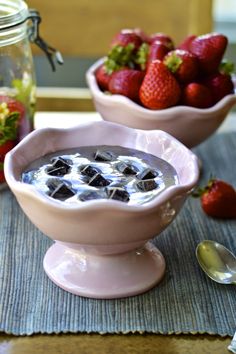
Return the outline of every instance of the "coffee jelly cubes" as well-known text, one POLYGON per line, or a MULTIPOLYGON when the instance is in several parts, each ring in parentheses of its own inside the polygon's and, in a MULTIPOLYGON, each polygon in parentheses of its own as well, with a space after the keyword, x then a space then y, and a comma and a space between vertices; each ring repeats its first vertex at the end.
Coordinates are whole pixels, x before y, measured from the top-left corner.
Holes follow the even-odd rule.
POLYGON ((106 192, 107 194, 109 199, 118 200, 124 202, 128 202, 130 198, 129 193, 124 189, 126 188, 116 187, 108 187, 106 188, 106 192))
POLYGON ((56 199, 63 201, 64 201, 74 196, 75 194, 75 192, 71 189, 69 185, 68 186, 65 182, 53 181, 51 179, 51 181, 47 183, 49 190, 49 191, 48 195, 53 198, 56 199))
POLYGON ((121 201, 126 203, 130 201, 133 193, 143 193, 152 191, 158 187, 157 178, 158 174, 157 170, 153 169, 145 163, 138 161, 135 155, 131 155, 131 159, 127 154, 125 158, 120 158, 119 153, 117 150, 103 148, 103 146, 99 146, 96 150, 91 147, 89 154, 85 151, 85 156, 79 152, 72 155, 57 156, 50 159, 50 164, 45 165, 45 171, 49 178, 47 179, 46 184, 48 188, 47 195, 62 202, 76 195, 77 199, 81 201, 85 201, 101 199, 107 199, 121 201), (83 163, 80 163, 80 156, 83 163))
POLYGON ((66 160, 61 157, 56 157, 51 160, 52 164, 47 168, 47 174, 51 175, 52 176, 63 176, 69 172, 71 168, 70 164, 66 160))

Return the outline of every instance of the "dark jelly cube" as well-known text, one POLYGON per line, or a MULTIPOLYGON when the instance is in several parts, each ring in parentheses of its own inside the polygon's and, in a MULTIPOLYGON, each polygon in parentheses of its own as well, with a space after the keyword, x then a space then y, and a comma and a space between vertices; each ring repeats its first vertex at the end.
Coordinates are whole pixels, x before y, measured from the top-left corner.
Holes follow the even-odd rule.
POLYGON ((55 190, 50 193, 49 192, 49 196, 55 199, 60 199, 58 200, 64 201, 69 198, 75 195, 75 193, 64 183, 62 183, 58 185, 55 190))
POLYGON ((109 199, 120 200, 118 201, 128 202, 130 198, 129 199, 129 194, 124 188, 116 187, 109 187, 111 188, 106 188, 106 192, 108 196, 109 199))
POLYGON ((126 175, 136 175, 138 171, 137 167, 134 166, 130 164, 124 162, 120 162, 117 166, 117 170, 122 173, 126 175))
POLYGON ((69 171, 70 166, 72 163, 73 162, 67 159, 65 159, 61 157, 55 157, 51 159, 51 161, 52 165, 56 168, 63 167, 68 168, 69 171))
POLYGON ((97 150, 94 156, 94 159, 97 161, 112 161, 114 158, 114 154, 112 152, 106 151, 97 150))
POLYGON ((157 183, 152 179, 148 179, 150 180, 142 180, 137 182, 137 186, 141 191, 145 192, 150 191, 158 187, 157 183))
POLYGON ((88 183, 91 186, 98 187, 102 187, 106 186, 110 184, 110 182, 104 178, 101 174, 98 173, 92 177, 91 178, 88 183))
POLYGON ((93 166, 87 165, 85 166, 83 166, 80 170, 80 172, 84 175, 91 177, 92 177, 98 173, 102 172, 100 171, 101 170, 93 166))
POLYGON ((102 195, 95 191, 87 191, 85 192, 84 192, 79 195, 79 199, 82 201, 86 201, 91 200, 101 199, 103 198, 102 195))
POLYGON ((63 176, 69 172, 68 168, 64 166, 58 167, 57 168, 52 165, 53 166, 49 166, 46 170, 47 174, 53 176, 63 176))
POLYGON ((50 191, 54 191, 58 186, 62 184, 62 181, 58 178, 49 178, 46 182, 46 184, 50 191))
POLYGON ((137 178, 141 180, 145 180, 154 179, 158 174, 157 172, 149 168, 146 168, 146 169, 137 175, 137 178))

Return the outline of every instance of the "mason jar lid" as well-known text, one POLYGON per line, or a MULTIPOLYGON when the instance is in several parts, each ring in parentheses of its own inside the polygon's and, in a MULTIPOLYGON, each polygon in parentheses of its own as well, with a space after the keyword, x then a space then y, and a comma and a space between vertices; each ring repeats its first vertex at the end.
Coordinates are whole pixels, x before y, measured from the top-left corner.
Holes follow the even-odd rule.
POLYGON ((0 30, 6 29, 15 26, 19 25, 27 20, 28 16, 29 13, 27 4, 22 0, 0 0, 0 30))

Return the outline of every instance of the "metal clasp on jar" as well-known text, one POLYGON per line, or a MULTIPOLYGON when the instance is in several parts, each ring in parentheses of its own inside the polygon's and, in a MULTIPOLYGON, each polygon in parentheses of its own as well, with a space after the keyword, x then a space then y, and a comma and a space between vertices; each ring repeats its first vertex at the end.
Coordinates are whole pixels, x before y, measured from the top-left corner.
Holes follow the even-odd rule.
POLYGON ((47 44, 48 43, 44 40, 43 40, 39 33, 39 26, 41 22, 41 17, 38 11, 33 9, 29 9, 29 14, 28 19, 32 21, 32 26, 29 26, 28 31, 28 37, 30 41, 31 42, 36 44, 42 50, 43 50, 47 57, 51 65, 53 72, 54 70, 55 72, 56 68, 54 61, 54 57, 55 58, 57 63, 61 65, 64 63, 63 58, 61 54, 58 50, 47 44))

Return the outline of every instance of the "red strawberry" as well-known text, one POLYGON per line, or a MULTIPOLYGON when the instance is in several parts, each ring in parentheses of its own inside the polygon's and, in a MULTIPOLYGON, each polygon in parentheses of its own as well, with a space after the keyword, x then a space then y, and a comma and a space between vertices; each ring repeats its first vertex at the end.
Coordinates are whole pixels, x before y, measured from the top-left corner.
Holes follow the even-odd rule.
POLYGON ((15 112, 19 112, 20 116, 19 115, 19 120, 21 120, 24 118, 25 114, 25 108, 23 104, 19 101, 6 95, 0 95, 0 104, 2 103, 6 103, 7 105, 8 110, 9 108, 10 113, 15 112))
POLYGON ((216 179, 211 179, 205 188, 200 190, 196 192, 195 196, 201 196, 201 205, 203 209, 206 214, 212 217, 219 218, 236 218, 236 191, 233 186, 229 184, 222 180, 216 179))
POLYGON ((95 74, 96 79, 99 86, 101 90, 106 91, 108 90, 108 85, 111 78, 111 75, 107 73, 106 69, 104 65, 101 65, 97 70, 95 74))
POLYGON ((16 142, 11 140, 9 140, 7 141, 1 145, 0 146, 0 162, 1 164, 4 160, 5 156, 7 153, 8 152, 16 145, 16 142))
POLYGON ((167 108, 176 104, 179 100, 181 92, 180 87, 178 83, 174 77, 165 65, 159 60, 155 60, 149 64, 147 71, 140 89, 139 96, 141 101, 144 106, 150 109, 162 109, 167 108))
POLYGON ((213 96, 213 100, 215 104, 216 103, 226 96, 226 95, 234 93, 234 85, 232 81, 231 76, 227 74, 217 73, 209 77, 204 81, 204 83, 211 91, 213 96))
POLYGON ((189 51, 190 44, 193 40, 194 39, 196 38, 196 35, 190 35, 188 36, 181 42, 177 48, 178 49, 186 50, 189 51))
POLYGON ((138 70, 128 69, 122 69, 113 73, 111 79, 109 83, 109 91, 113 94, 120 94, 125 96, 136 102, 139 101, 139 90, 144 77, 144 72, 138 70))
POLYGON ((11 140, 9 140, 7 141, 1 145, 0 146, 0 183, 1 183, 5 182, 4 167, 4 162, 5 156, 16 144, 16 142, 11 140))
POLYGON ((142 44, 142 40, 141 38, 134 30, 130 29, 123 29, 117 34, 116 34, 112 40, 111 45, 112 47, 118 45, 124 47, 125 47, 129 44, 133 44, 134 45, 134 49, 137 50, 140 46, 142 44))
POLYGON ((207 74, 214 73, 218 68, 222 59, 228 43, 227 37, 221 34, 215 33, 212 33, 200 36, 199 36, 192 40, 189 46, 189 50, 198 57, 200 64, 201 69, 207 74))
POLYGON ((170 36, 169 36, 164 33, 160 33, 162 32, 158 33, 155 33, 150 36, 149 42, 150 44, 155 41, 157 40, 166 45, 170 50, 174 49, 174 45, 173 41, 170 36))
POLYGON ((225 61, 220 64, 219 72, 213 74, 208 77, 203 81, 206 86, 209 87, 212 93, 214 102, 215 103, 219 101, 224 97, 229 94, 235 93, 234 92, 234 83, 233 83, 231 75, 234 71, 234 64, 226 61, 225 61))
POLYGON ((0 183, 4 183, 5 181, 5 177, 3 167, 3 163, 1 167, 1 162, 0 164, 0 183))
POLYGON ((185 83, 193 81, 196 77, 198 73, 198 60, 196 56, 189 52, 184 50, 177 49, 172 51, 171 51, 167 54, 163 60, 164 63, 168 68, 174 75, 179 82, 185 83))
POLYGON ((170 50, 168 46, 167 46, 163 43, 158 40, 155 40, 150 44, 148 58, 148 66, 152 61, 157 59, 162 61, 165 56, 170 50))
POLYGON ((202 84, 194 82, 190 83, 186 86, 185 87, 182 92, 181 102, 183 105, 192 106, 198 108, 207 108, 213 105, 213 100, 212 95, 210 89, 206 86, 202 84))
POLYGON ((133 31, 141 38, 142 42, 144 42, 148 43, 149 41, 149 37, 143 30, 139 28, 135 28, 133 31))

